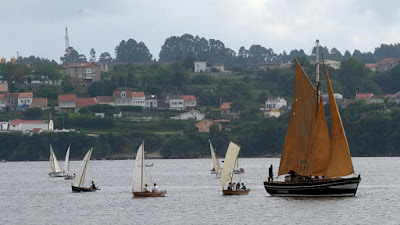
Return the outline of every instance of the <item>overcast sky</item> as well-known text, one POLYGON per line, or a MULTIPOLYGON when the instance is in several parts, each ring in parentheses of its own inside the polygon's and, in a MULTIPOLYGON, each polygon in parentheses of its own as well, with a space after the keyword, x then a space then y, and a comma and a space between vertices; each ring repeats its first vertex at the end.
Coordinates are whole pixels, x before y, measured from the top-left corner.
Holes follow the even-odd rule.
POLYGON ((17 55, 18 50, 23 57, 33 55, 58 61, 65 51, 64 28, 68 27, 70 45, 81 54, 85 54, 88 59, 91 47, 95 49, 98 58, 101 53, 107 51, 115 58, 114 48, 123 40, 133 39, 144 42, 154 57, 158 58, 159 52, 166 38, 187 33, 210 39, 218 39, 237 53, 241 46, 248 48, 253 44, 259 44, 280 53, 294 49, 302 49, 309 55, 316 39, 320 40, 321 45, 331 48, 336 47, 343 55, 346 49, 353 53, 355 48, 363 52, 372 51, 382 43, 391 44, 400 42, 400 1, 346 0, 325 1, 317 0, 290 1, 286 0, 179 0, 152 1, 146 0, 71 0, 66 1, 48 0, 1 0, 0 15, 0 57, 10 58, 17 55))

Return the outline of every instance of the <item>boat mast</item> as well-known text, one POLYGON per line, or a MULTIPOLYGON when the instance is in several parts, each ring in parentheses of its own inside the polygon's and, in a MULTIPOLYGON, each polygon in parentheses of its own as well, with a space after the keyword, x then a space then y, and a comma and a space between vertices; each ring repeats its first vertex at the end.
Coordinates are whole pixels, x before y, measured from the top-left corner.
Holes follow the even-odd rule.
POLYGON ((143 192, 143 173, 144 167, 143 169, 144 165, 144 141, 142 141, 142 150, 141 148, 142 156, 141 171, 141 192, 143 192))
POLYGON ((319 41, 317 38, 316 43, 316 87, 317 91, 316 95, 317 99, 317 104, 319 103, 320 91, 320 80, 319 73, 320 69, 319 56, 319 41))

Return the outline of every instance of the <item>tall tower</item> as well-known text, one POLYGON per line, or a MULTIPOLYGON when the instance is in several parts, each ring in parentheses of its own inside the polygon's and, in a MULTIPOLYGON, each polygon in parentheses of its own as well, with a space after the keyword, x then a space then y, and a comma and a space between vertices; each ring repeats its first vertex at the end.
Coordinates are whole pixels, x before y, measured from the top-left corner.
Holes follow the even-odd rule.
POLYGON ((69 42, 68 31, 66 26, 65 28, 65 49, 66 47, 65 51, 66 59, 65 58, 66 62, 64 63, 69 64, 70 64, 70 55, 69 42))

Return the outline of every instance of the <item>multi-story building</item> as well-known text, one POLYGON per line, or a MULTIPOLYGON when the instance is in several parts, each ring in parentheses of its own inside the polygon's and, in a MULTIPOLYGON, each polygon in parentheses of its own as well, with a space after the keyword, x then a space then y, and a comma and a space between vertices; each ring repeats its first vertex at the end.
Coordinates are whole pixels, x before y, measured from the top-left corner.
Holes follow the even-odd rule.
POLYGON ((24 92, 22 93, 18 93, 17 97, 18 97, 17 103, 18 107, 30 107, 31 103, 32 105, 33 96, 33 92, 24 92))
POLYGON ((146 105, 145 107, 147 108, 154 109, 158 107, 158 103, 157 96, 155 95, 146 95, 145 97, 146 105))
POLYGON ((196 61, 198 62, 194 62, 194 72, 197 73, 201 72, 205 72, 207 68, 207 62, 203 61, 196 61))
POLYGON ((29 131, 33 131, 34 129, 44 131, 53 131, 54 129, 54 125, 52 120, 29 120, 15 119, 10 121, 8 126, 8 130, 13 131, 20 131, 24 132, 29 131))
POLYGON ((1 110, 5 109, 6 105, 6 95, 4 94, 0 94, 0 110, 1 110))
POLYGON ((66 69, 67 74, 76 79, 79 83, 88 84, 89 84, 100 81, 100 66, 94 63, 90 62, 85 62, 83 63, 73 63, 67 66, 66 69))
POLYGON ((132 95, 132 104, 133 106, 137 106, 145 108, 146 104, 146 100, 145 93, 143 92, 133 92, 132 95))
POLYGON ((194 95, 182 95, 182 97, 184 101, 184 106, 186 110, 192 110, 196 107, 197 103, 197 101, 194 95))
POLYGON ((70 94, 72 95, 58 95, 59 111, 63 113, 73 113, 75 112, 76 102, 76 95, 74 94, 70 94))
POLYGON ((265 103, 265 109, 279 109, 284 106, 287 106, 287 101, 283 98, 277 97, 279 98, 271 98, 266 100, 265 103))
POLYGON ((118 106, 131 106, 133 105, 132 92, 130 91, 121 91, 117 90, 113 92, 113 97, 115 101, 115 105, 118 106))
POLYGON ((184 103, 184 99, 179 95, 167 95, 166 100, 165 102, 169 104, 169 109, 172 110, 179 110, 181 111, 185 109, 184 103))

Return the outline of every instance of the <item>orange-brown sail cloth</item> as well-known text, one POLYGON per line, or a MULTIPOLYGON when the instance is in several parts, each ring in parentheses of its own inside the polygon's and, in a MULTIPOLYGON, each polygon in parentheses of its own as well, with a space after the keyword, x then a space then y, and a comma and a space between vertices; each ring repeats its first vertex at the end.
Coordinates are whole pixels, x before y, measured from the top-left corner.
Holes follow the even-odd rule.
POLYGON ((326 177, 335 177, 346 176, 354 173, 354 171, 350 153, 347 140, 337 105, 334 96, 334 94, 329 77, 325 64, 324 65, 325 75, 327 83, 329 97, 329 101, 331 114, 331 150, 330 159, 325 176, 326 177))
POLYGON ((316 121, 317 105, 316 92, 311 82, 296 59, 296 71, 294 96, 290 120, 285 139, 283 147, 278 175, 288 174, 291 169, 300 175, 310 175, 310 165, 312 156, 311 152, 312 148, 314 128, 316 121))

